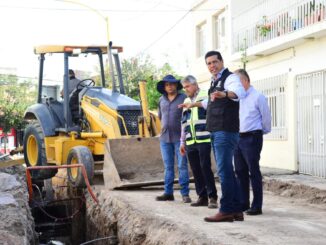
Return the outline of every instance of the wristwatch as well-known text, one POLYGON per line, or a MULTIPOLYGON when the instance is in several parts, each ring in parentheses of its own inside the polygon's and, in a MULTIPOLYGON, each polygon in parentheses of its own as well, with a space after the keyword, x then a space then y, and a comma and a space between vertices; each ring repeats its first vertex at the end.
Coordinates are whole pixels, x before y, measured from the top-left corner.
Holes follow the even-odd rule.
POLYGON ((226 96, 224 97, 228 98, 228 91, 225 91, 226 96))

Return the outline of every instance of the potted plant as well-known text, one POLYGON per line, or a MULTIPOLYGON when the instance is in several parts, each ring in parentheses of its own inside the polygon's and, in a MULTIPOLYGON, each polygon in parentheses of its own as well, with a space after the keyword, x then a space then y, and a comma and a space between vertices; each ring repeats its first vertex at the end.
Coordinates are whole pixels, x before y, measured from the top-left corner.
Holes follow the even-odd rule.
POLYGON ((271 25, 268 21, 266 16, 263 16, 263 19, 260 25, 259 23, 257 26, 257 28, 259 31, 260 36, 266 37, 267 35, 271 30, 271 25))

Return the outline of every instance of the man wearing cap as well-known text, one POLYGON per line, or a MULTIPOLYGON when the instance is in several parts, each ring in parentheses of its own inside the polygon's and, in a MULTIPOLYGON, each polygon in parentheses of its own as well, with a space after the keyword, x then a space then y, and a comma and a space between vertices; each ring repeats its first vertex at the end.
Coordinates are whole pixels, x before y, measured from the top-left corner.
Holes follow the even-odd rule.
POLYGON ((189 179, 187 162, 185 157, 180 154, 179 149, 180 145, 181 127, 180 127, 182 112, 182 108, 178 108, 178 105, 183 103, 186 97, 186 95, 177 91, 183 88, 179 80, 177 80, 173 75, 166 75, 157 85, 157 89, 162 95, 159 100, 158 113, 161 123, 160 147, 164 165, 164 193, 156 198, 157 201, 173 201, 174 199, 173 191, 174 173, 174 160, 176 155, 179 175, 179 183, 181 187, 182 202, 187 203, 191 202, 189 195, 189 179))

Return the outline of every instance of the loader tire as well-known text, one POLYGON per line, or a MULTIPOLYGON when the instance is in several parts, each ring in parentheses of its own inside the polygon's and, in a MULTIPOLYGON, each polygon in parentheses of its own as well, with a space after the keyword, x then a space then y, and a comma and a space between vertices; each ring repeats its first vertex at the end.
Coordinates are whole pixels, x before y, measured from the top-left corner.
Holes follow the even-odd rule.
MULTIPOLYGON (((24 133, 24 143, 23 141, 24 149, 24 156, 25 162, 28 167, 33 166, 47 166, 47 163, 45 150, 44 135, 42 129, 40 125, 36 120, 27 126, 24 133)), ((52 178, 57 173, 57 169, 44 169, 40 170, 30 170, 31 175, 33 180, 40 180, 52 178)))
MULTIPOLYGON (((68 155, 67 162, 68 165, 75 164, 79 163, 84 165, 89 183, 92 184, 92 180, 94 175, 94 160, 92 154, 88 148, 84 146, 74 146, 70 151, 68 155)), ((81 188, 85 188, 86 184, 84 178, 82 174, 82 169, 80 168, 68 168, 67 173, 68 171, 68 178, 71 184, 75 187, 81 188)))

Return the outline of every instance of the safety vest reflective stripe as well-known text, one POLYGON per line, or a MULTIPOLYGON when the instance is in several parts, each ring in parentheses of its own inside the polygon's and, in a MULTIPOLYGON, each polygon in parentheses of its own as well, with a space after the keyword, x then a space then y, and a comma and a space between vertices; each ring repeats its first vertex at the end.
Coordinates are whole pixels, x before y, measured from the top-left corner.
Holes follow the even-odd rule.
POLYGON ((182 124, 183 127, 190 126, 190 122, 188 121, 187 121, 183 123, 182 124))
MULTIPOLYGON (((201 119, 194 121, 192 125, 195 125, 206 124, 206 119, 201 119)), ((190 121, 186 121, 188 122, 182 123, 182 126, 186 127, 187 126, 191 126, 191 125, 190 121)))
POLYGON ((194 120, 193 125, 203 124, 206 124, 206 119, 199 119, 195 121, 194 120))
POLYGON ((201 132, 196 132, 196 136, 210 136, 210 133, 208 131, 205 131, 201 132))
POLYGON ((193 136, 189 133, 187 133, 186 136, 186 138, 191 138, 193 136))

